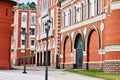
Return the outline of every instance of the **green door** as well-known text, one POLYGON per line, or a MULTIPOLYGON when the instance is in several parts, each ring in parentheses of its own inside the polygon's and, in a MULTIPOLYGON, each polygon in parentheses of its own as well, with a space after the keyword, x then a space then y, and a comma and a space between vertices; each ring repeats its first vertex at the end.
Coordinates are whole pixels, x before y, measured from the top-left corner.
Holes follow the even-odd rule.
POLYGON ((79 33, 76 37, 75 43, 76 55, 76 67, 77 69, 81 69, 82 68, 83 60, 83 42, 82 37, 79 33))
POLYGON ((83 60, 83 55, 82 51, 83 53, 82 49, 76 49, 76 67, 77 69, 81 69, 82 68, 83 60))

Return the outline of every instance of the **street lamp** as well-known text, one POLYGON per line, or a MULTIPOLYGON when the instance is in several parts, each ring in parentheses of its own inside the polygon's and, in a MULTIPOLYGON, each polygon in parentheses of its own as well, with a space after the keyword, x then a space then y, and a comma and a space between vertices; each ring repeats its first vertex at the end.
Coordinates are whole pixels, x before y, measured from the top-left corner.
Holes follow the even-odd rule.
MULTIPOLYGON (((27 73, 26 70, 26 47, 27 35, 26 28, 21 28, 20 34, 21 32, 22 36, 23 34, 25 38, 25 43, 24 52, 25 50, 24 57, 24 69, 23 73, 27 73)), ((30 27, 29 33, 31 33, 31 29, 30 27)))
POLYGON ((46 44, 47 42, 46 47, 46 54, 45 57, 46 55, 46 59, 45 66, 46 64, 45 75, 45 80, 48 80, 48 35, 51 24, 51 21, 49 20, 47 20, 46 24, 45 22, 45 26, 46 38, 46 44))

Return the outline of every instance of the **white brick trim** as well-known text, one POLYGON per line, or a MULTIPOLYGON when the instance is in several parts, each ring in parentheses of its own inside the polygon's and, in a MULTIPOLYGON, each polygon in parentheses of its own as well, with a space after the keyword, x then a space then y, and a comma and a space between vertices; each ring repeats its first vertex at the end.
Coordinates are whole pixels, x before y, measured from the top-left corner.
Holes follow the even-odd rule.
POLYGON ((120 51, 120 45, 113 45, 109 46, 106 46, 105 48, 105 52, 111 52, 116 51, 120 51))
POLYGON ((120 60, 105 60, 105 62, 114 62, 119 61, 120 63, 120 60))
POLYGON ((112 10, 116 10, 120 9, 120 1, 114 1, 116 2, 112 2, 111 7, 112 10))

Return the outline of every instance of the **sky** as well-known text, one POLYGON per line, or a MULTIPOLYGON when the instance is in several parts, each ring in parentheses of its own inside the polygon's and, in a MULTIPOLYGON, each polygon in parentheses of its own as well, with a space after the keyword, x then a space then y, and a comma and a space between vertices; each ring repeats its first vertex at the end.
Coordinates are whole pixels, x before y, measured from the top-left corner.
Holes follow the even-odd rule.
POLYGON ((25 2, 23 3, 31 2, 35 2, 37 5, 37 0, 19 0, 21 4, 22 3, 25 2))

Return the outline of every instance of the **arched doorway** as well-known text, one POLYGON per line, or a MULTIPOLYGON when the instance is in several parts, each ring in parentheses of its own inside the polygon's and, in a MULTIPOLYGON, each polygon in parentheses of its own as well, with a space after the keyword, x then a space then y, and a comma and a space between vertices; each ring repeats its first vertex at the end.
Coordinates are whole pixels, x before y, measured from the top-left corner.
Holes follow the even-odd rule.
POLYGON ((76 68, 81 69, 83 65, 83 47, 84 49, 83 40, 81 34, 77 34, 75 41, 75 46, 74 47, 76 50, 76 68))

